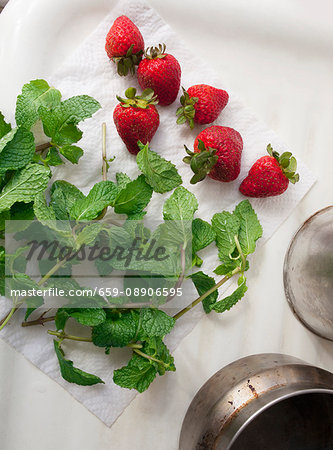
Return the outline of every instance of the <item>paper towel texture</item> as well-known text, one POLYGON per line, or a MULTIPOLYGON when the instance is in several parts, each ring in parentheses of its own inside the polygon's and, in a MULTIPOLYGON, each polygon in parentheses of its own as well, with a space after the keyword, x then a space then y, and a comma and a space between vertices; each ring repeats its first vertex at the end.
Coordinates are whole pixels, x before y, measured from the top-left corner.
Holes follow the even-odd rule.
MULTIPOLYGON (((122 95, 129 86, 139 87, 135 77, 119 77, 116 72, 115 65, 108 60, 104 48, 106 34, 115 18, 123 14, 131 18, 140 29, 144 38, 146 47, 165 42, 168 51, 179 60, 182 70, 182 85, 186 88, 194 84, 205 83, 228 90, 230 97, 228 105, 215 123, 235 128, 242 136, 244 143, 241 174, 233 183, 220 183, 208 178, 195 186, 190 185, 191 171, 182 161, 184 154, 183 143, 192 148, 195 136, 205 127, 196 126, 195 130, 176 125, 175 111, 179 105, 178 100, 168 107, 158 107, 161 125, 151 143, 151 148, 175 164, 183 179, 183 185, 195 194, 200 205, 196 216, 209 221, 214 214, 224 209, 232 210, 236 204, 245 198, 238 192, 238 186, 255 160, 265 153, 268 142, 279 152, 290 150, 277 135, 254 116, 253 112, 244 106, 238 98, 223 81, 223 74, 216 74, 186 48, 171 29, 151 7, 141 0, 134 2, 127 0, 119 2, 105 19, 77 50, 48 81, 60 90, 65 98, 80 94, 89 94, 101 102, 102 109, 82 125, 83 137, 79 144, 86 151, 78 166, 73 166, 69 163, 56 169, 53 179, 64 179, 76 185, 86 194, 95 182, 101 181, 101 123, 107 122, 107 157, 116 156, 109 171, 109 179, 113 179, 116 172, 123 171, 133 178, 140 175, 134 157, 128 153, 113 124, 113 110, 117 103, 116 94, 122 95)), ((51 338, 42 327, 21 328, 18 323, 23 317, 23 311, 19 311, 13 321, 1 332, 1 337, 19 351, 29 360, 61 385, 107 425, 111 426, 135 396, 136 392, 123 389, 112 383, 113 370, 127 361, 130 352, 123 349, 114 349, 108 357, 103 350, 86 343, 67 342, 63 344, 66 356, 73 360, 77 367, 97 375, 105 381, 105 385, 82 387, 66 383, 60 376, 51 338)), ((266 199, 250 199, 258 215, 265 231, 259 245, 269 238, 297 205, 316 180, 305 165, 298 160, 299 183, 289 188, 282 196, 266 199)), ((173 351, 179 343, 192 329, 203 313, 200 305, 181 319, 166 341, 173 351)), ((171 194, 154 194, 147 213, 151 216, 161 217, 163 201, 171 194)), ((215 253, 210 248, 202 253, 208 255, 202 269, 209 274, 218 263, 215 253)), ((194 299, 195 291, 190 287, 190 300, 194 299)), ((4 315, 6 308, 1 304, 0 317, 4 315)), ((174 377, 178 373, 164 375, 174 377)))

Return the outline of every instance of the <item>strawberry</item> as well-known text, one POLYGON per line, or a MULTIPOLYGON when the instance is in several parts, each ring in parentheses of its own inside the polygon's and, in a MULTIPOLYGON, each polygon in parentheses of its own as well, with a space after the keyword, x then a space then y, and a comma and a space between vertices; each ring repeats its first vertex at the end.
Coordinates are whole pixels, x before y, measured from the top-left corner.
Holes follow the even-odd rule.
POLYGON ((140 63, 137 70, 138 82, 142 89, 151 88, 157 97, 160 105, 169 105, 175 101, 179 91, 181 75, 181 68, 176 58, 169 54, 165 53, 166 46, 160 44, 159 47, 152 47, 146 50, 144 59, 140 63))
POLYGON ((247 177, 242 182, 239 189, 242 194, 249 197, 267 197, 279 195, 286 191, 290 182, 294 184, 299 181, 299 174, 296 173, 297 165, 296 159, 292 155, 290 152, 285 152, 280 156, 278 152, 274 151, 270 143, 267 147, 268 154, 270 155, 259 158, 252 166, 247 177))
POLYGON ((178 108, 176 113, 178 117, 177 122, 178 124, 182 124, 188 121, 192 130, 194 127, 194 122, 201 124, 209 124, 215 121, 228 103, 229 96, 226 91, 204 84, 191 86, 187 91, 183 88, 183 94, 180 99, 182 106, 178 108))
POLYGON ((108 33, 106 39, 105 49, 109 58, 117 64, 117 70, 119 75, 124 76, 130 72, 134 75, 135 71, 135 67, 141 60, 144 49, 144 40, 137 26, 126 16, 120 16, 115 20, 108 33))
POLYGON ((235 130, 229 127, 217 126, 211 126, 202 131, 195 140, 194 145, 194 152, 192 152, 185 146, 186 151, 188 155, 182 160, 186 163, 189 163, 194 174, 190 182, 194 184, 204 179, 207 175, 213 179, 220 181, 227 182, 235 180, 238 176, 240 171, 241 157, 243 146, 242 136, 235 130))
POLYGON ((113 114, 113 118, 119 135, 126 145, 129 152, 136 155, 140 149, 137 142, 140 141, 144 144, 150 142, 156 131, 159 125, 159 115, 155 106, 153 106, 157 103, 155 93, 150 89, 146 89, 140 96, 136 96, 136 88, 128 88, 125 93, 126 99, 116 96, 120 103, 116 107, 113 114))

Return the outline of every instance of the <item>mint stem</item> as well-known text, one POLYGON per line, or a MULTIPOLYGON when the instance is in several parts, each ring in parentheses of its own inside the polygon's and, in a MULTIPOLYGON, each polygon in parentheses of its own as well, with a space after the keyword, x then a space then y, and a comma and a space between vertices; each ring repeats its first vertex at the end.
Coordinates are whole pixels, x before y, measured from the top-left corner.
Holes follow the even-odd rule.
POLYGON ((156 362, 165 366, 165 367, 169 367, 169 364, 164 363, 164 362, 145 353, 137 349, 134 349, 134 352, 143 357, 149 360, 156 362))
MULTIPOLYGON (((102 175, 103 181, 107 181, 107 169, 106 150, 106 123, 102 123, 102 175)), ((106 213, 108 208, 106 206, 95 220, 100 220, 104 217, 106 213)))
POLYGON ((241 268, 243 272, 245 269, 246 263, 246 259, 241 248, 237 235, 235 235, 234 238, 235 243, 240 256, 241 256, 242 263, 242 267, 241 268))
POLYGON ((177 320, 187 312, 201 302, 207 297, 221 286, 233 276, 238 273, 242 270, 240 267, 236 267, 229 275, 227 275, 223 278, 216 284, 202 295, 195 300, 189 305, 175 315, 173 316, 175 320, 177 320))
POLYGON ((50 330, 48 330, 47 333, 54 336, 58 337, 63 340, 63 339, 67 339, 72 340, 86 342, 92 342, 92 339, 87 337, 82 337, 65 334, 64 332, 58 332, 50 330))
POLYGON ((0 325, 0 331, 4 328, 9 321, 10 319, 16 311, 18 309, 17 306, 13 306, 13 307, 5 318, 1 320, 0 325))
MULTIPOLYGON (((23 304, 27 297, 25 297, 20 300, 20 302, 14 302, 14 304, 11 310, 0 322, 0 331, 3 329, 13 315, 18 309, 18 307, 22 304, 23 304)), ((68 260, 64 259, 59 261, 58 262, 58 263, 50 269, 50 271, 41 278, 37 284, 38 286, 42 286, 56 271, 64 265, 67 261, 68 260)))
POLYGON ((40 317, 34 320, 30 321, 26 321, 22 322, 21 326, 23 327, 27 327, 37 325, 44 325, 44 323, 53 321, 55 320, 55 316, 45 317, 43 317, 44 312, 40 317))
POLYGON ((49 142, 36 146, 36 152, 42 152, 48 148, 52 146, 51 142, 49 142))
MULTIPOLYGON (((66 339, 71 340, 83 342, 92 342, 92 338, 69 335, 63 332, 59 332, 50 330, 48 330, 48 334, 59 338, 62 340, 66 339)), ((142 344, 131 343, 126 345, 128 346, 126 347, 132 348, 135 352, 140 351, 138 350, 142 348, 142 344)))

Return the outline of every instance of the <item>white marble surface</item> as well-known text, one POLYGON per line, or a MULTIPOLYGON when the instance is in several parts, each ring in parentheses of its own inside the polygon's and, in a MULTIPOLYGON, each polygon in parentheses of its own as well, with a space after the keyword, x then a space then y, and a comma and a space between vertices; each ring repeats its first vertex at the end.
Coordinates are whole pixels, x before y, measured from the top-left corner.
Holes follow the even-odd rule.
MULTIPOLYGON (((319 180, 299 206, 264 247, 259 250, 253 260, 246 301, 222 318, 217 316, 205 317, 179 346, 175 353, 177 371, 173 376, 159 379, 146 394, 137 397, 110 430, 57 385, 0 340, 0 393, 1 397, 0 418, 1 450, 35 449, 40 450, 67 449, 172 450, 176 449, 182 420, 190 401, 202 383, 218 369, 238 357, 253 353, 278 351, 296 356, 333 371, 333 343, 322 340, 305 330, 293 316, 285 302, 282 280, 282 265, 287 246, 294 232, 311 213, 332 203, 332 146, 333 64, 331 59, 333 34, 329 19, 332 15, 327 2, 289 0, 249 1, 200 1, 150 0, 151 5, 171 24, 191 49, 197 49, 201 57, 223 74, 229 84, 302 158, 312 168, 319 180), (254 323, 257 328, 255 334, 250 330, 254 323)), ((105 0, 58 0, 11 0, 0 17, 0 103, 4 112, 13 110, 17 88, 29 77, 46 76, 94 29, 113 2, 105 0)))

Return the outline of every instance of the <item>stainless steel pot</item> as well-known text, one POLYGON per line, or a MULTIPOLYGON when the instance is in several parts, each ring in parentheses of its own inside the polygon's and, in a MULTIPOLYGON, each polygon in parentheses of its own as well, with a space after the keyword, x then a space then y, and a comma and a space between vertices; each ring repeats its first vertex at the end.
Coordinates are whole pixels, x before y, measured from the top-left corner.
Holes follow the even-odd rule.
POLYGON ((313 366, 297 358, 281 354, 257 354, 240 359, 223 368, 210 378, 198 392, 190 405, 184 420, 180 437, 179 450, 260 450, 329 450, 333 449, 333 374, 325 370, 313 366))

